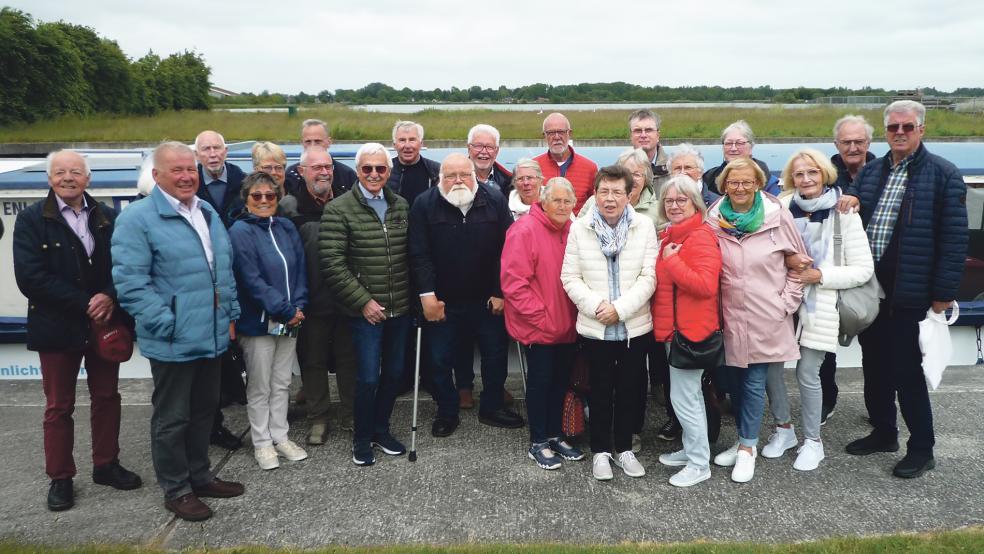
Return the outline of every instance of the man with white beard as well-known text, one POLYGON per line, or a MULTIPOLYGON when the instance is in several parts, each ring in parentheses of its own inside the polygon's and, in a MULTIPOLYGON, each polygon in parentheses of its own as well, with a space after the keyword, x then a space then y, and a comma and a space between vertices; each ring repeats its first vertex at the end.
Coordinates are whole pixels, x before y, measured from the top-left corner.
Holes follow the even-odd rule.
POLYGON ((409 218, 409 257, 412 281, 420 297, 430 341, 429 355, 434 374, 433 380, 434 394, 438 403, 438 412, 432 426, 432 434, 437 437, 450 436, 459 424, 459 398, 451 377, 458 339, 463 334, 476 336, 481 356, 483 389, 480 400, 479 421, 488 425, 507 428, 519 428, 525 424, 519 415, 503 406, 503 393, 507 370, 508 336, 504 325, 502 293, 499 278, 500 260, 506 232, 512 220, 505 197, 493 187, 478 183, 472 161, 463 154, 451 153, 441 165, 438 185, 419 195, 411 208, 409 218))

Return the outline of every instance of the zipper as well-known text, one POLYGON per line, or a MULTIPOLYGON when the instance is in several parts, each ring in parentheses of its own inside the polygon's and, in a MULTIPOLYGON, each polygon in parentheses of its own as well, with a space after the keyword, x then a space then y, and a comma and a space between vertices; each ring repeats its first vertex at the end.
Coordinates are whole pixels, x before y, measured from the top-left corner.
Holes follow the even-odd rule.
POLYGON ((390 317, 393 317, 395 313, 393 291, 394 290, 391 250, 388 230, 385 223, 383 221, 382 226, 386 250, 387 262, 388 285, 389 293, 390 317))
POLYGON ((173 343, 175 333, 177 324, 176 301, 176 295, 172 295, 171 302, 171 308, 172 314, 174 318, 174 322, 171 333, 169 339, 169 343, 173 343))
POLYGON ((272 230, 273 225, 273 221, 271 217, 270 225, 268 227, 269 234, 275 250, 280 257, 284 265, 286 293, 288 302, 289 304, 291 301, 290 287, 289 280, 289 268, 285 257, 279 247, 272 230))

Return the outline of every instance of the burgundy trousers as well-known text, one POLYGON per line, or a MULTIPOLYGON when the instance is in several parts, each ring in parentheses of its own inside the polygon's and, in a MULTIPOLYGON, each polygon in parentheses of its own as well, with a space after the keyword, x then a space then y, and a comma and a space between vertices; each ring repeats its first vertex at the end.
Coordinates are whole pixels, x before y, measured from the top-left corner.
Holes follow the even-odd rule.
POLYGON ((92 349, 82 352, 39 352, 46 404, 43 425, 46 472, 51 480, 75 477, 76 468, 73 456, 74 438, 74 425, 73 416, 77 381, 81 362, 84 356, 91 402, 90 418, 93 466, 100 466, 117 460, 119 453, 119 437, 121 414, 121 398, 118 391, 119 365, 102 359, 92 349))

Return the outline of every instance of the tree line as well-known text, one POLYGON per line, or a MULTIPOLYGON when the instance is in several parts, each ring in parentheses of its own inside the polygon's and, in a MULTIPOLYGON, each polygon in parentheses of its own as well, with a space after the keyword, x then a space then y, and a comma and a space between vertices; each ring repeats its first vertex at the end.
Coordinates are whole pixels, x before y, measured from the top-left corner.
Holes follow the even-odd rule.
POLYGON ((91 28, 63 22, 35 22, 30 15, 5 6, 0 13, 0 124, 27 122, 68 114, 114 113, 151 115, 163 110, 208 109, 210 70, 201 55, 187 51, 162 58, 152 51, 137 60, 128 59, 115 41, 101 37, 91 28))

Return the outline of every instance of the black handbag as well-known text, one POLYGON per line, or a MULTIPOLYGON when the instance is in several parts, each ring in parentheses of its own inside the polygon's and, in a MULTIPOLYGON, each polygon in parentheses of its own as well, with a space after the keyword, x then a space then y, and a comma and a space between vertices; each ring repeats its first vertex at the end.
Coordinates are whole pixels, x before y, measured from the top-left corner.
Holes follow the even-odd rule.
POLYGON ((677 328, 676 307, 676 286, 673 285, 673 321, 674 329, 669 349, 668 362, 670 366, 680 369, 702 369, 709 370, 725 364, 725 352, 722 328, 721 298, 719 290, 719 328, 702 341, 693 341, 684 336, 677 328))

